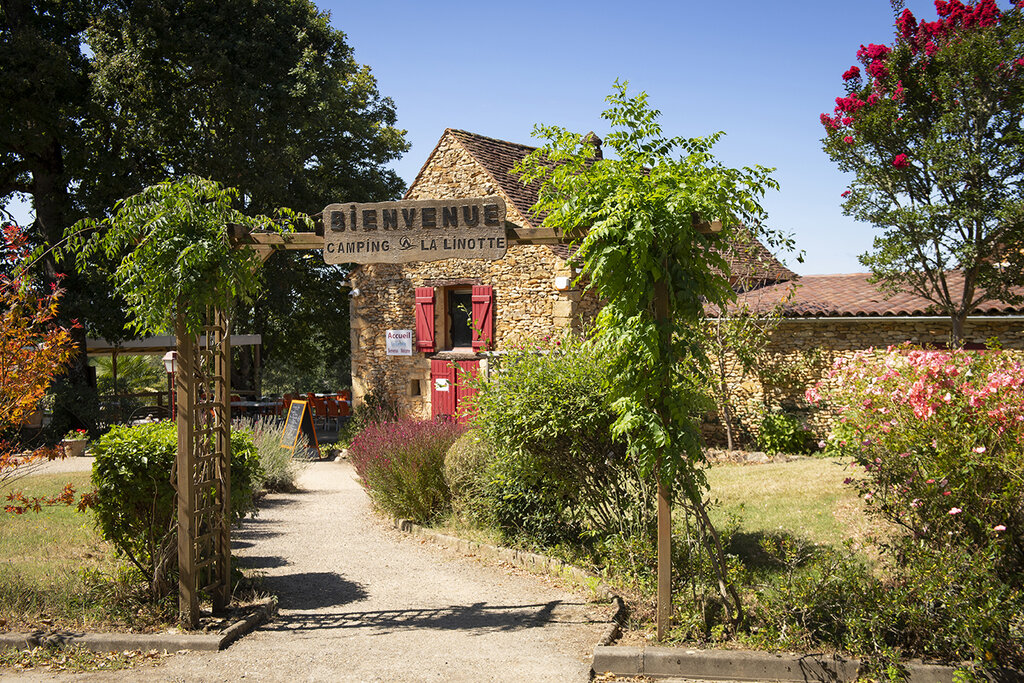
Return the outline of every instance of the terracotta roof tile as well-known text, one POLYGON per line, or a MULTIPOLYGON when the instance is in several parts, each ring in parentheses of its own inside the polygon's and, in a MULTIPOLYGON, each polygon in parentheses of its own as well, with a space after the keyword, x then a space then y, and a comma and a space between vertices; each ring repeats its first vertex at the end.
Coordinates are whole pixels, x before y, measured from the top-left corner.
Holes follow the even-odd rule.
MULTIPOLYGON (((940 315, 930 301, 911 293, 901 292, 888 298, 868 281, 870 274, 866 273, 803 276, 793 282, 774 285, 740 294, 737 304, 746 304, 755 312, 765 312, 786 298, 791 287, 795 287, 794 296, 783 306, 785 317, 911 316, 928 315, 940 315)), ((1000 301, 985 301, 972 314, 997 315, 1024 312, 1024 306, 1007 304, 1000 301)), ((946 276, 950 287, 956 289, 962 286, 962 275, 954 272, 946 276)), ((1024 293, 1024 288, 1019 288, 1020 293, 1024 293)))
POLYGON ((523 227, 540 227, 544 216, 532 212, 531 207, 537 202, 540 183, 536 182, 524 186, 512 172, 513 167, 537 148, 529 146, 487 137, 457 129, 449 129, 445 132, 451 133, 494 179, 514 204, 516 208, 532 225, 523 227))

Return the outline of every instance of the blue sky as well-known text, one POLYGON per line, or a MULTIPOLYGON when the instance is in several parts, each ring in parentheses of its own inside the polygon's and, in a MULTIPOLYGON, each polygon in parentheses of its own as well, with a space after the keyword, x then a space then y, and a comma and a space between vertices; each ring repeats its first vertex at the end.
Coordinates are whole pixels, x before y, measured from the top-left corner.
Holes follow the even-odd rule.
MULTIPOLYGON (((646 90, 653 106, 663 111, 662 126, 668 135, 698 136, 721 130, 727 135, 716 149, 722 162, 734 166, 758 164, 774 167, 782 189, 765 200, 774 227, 793 233, 806 262, 786 261, 800 274, 864 271, 856 257, 872 246, 873 228, 842 216, 839 196, 848 182, 821 151, 819 113, 833 109, 835 97, 843 94, 841 75, 854 61, 859 44, 893 42, 893 15, 889 0, 697 2, 693 1, 571 2, 343 2, 320 0, 317 6, 331 13, 332 24, 346 33, 357 60, 372 67, 381 92, 396 101, 399 126, 406 129, 413 149, 393 167, 409 184, 447 126, 525 144, 537 144, 530 133, 538 121, 602 135, 607 129, 600 115, 615 79, 629 80, 631 90, 646 90)), ((933 2, 911 0, 905 4, 920 18, 935 19, 933 2)))

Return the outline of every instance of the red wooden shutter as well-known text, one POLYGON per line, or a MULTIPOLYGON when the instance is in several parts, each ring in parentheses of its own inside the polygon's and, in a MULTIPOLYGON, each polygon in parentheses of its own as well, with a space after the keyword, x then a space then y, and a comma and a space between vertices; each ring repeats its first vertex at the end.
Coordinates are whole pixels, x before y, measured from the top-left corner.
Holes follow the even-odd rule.
POLYGON ((491 347, 494 337, 494 321, 493 290, 491 286, 482 285, 472 287, 472 323, 473 335, 472 346, 475 351, 487 350, 491 347))
POLYGON ((431 353, 435 351, 434 334, 435 325, 434 302, 434 289, 430 287, 420 287, 415 289, 415 307, 416 341, 417 350, 426 353, 431 353))

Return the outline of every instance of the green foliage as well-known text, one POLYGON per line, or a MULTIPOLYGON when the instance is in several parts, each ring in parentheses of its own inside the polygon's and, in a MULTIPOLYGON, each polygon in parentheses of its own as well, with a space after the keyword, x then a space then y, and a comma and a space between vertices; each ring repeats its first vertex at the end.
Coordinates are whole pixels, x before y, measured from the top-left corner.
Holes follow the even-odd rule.
POLYGON ((115 388, 114 381, 113 360, 111 356, 98 356, 90 358, 90 363, 96 367, 98 392, 102 395, 138 393, 149 391, 167 391, 167 373, 159 357, 142 355, 119 355, 117 359, 117 383, 115 388))
POLYGON ((407 419, 396 422, 378 422, 370 424, 354 438, 350 446, 350 458, 363 486, 376 506, 391 515, 421 522, 428 522, 449 511, 451 495, 444 478, 445 454, 465 429, 461 424, 446 422, 420 421, 407 419))
POLYGON ((239 191, 199 177, 188 176, 179 181, 167 181, 148 187, 138 194, 117 202, 114 215, 98 223, 90 219, 79 222, 67 232, 68 250, 76 255, 79 270, 85 270, 92 255, 101 251, 109 258, 126 253, 112 275, 118 292, 127 302, 133 328, 141 334, 157 334, 174 327, 176 315, 182 315, 188 334, 200 335, 208 310, 230 310, 236 298, 245 301, 253 298, 260 282, 259 273, 262 262, 254 250, 233 248, 228 239, 228 224, 237 224, 253 228, 270 228, 273 222, 264 217, 249 218, 231 206, 239 191))
POLYGON ((257 487, 272 491, 296 491, 296 481, 302 470, 308 467, 308 461, 298 461, 293 456, 295 451, 281 447, 281 427, 274 418, 257 418, 243 420, 232 429, 240 428, 251 437, 259 460, 259 478, 257 487))
POLYGON ((938 21, 918 21, 907 9, 896 22, 897 32, 892 46, 870 45, 856 53, 867 73, 854 66, 845 76, 846 97, 836 99, 835 116, 821 114, 825 129, 824 150, 842 171, 855 174, 843 205, 844 213, 881 229, 873 250, 860 258, 887 292, 911 291, 929 300, 954 321, 954 338, 959 338, 964 318, 984 299, 1020 300, 1012 287, 1020 283, 1024 269, 1024 200, 1019 159, 1024 151, 1024 68, 1019 61, 1024 40, 1024 11, 1018 3, 1003 13, 989 0, 973 4, 941 3, 938 21))
POLYGON ((866 499, 869 511, 890 522, 894 530, 880 547, 890 566, 886 594, 893 596, 873 607, 879 615, 870 635, 913 653, 953 659, 974 660, 977 666, 1002 665, 1020 666, 1024 661, 1024 632, 1019 615, 1024 595, 1021 570, 1024 565, 1021 538, 1024 433, 1020 416, 1024 414, 1024 372, 1014 356, 1005 352, 927 351, 902 346, 884 352, 859 354, 836 370, 837 379, 821 391, 844 415, 829 439, 830 451, 847 456, 864 469, 861 478, 848 480, 866 499))
POLYGON ((648 105, 646 92, 629 98, 626 84, 616 83, 603 117, 614 126, 603 142, 615 154, 596 159, 595 147, 587 137, 555 126, 535 126, 535 135, 548 141, 515 168, 524 183, 539 182, 538 202, 532 209, 545 215, 544 224, 578 237, 578 258, 593 290, 606 303, 598 317, 598 344, 609 363, 605 382, 615 419, 611 433, 627 442, 627 451, 641 472, 667 484, 678 481, 684 493, 711 531, 708 549, 725 593, 731 593, 732 619, 742 619, 738 596, 728 583, 726 562, 703 505, 704 480, 699 418, 710 407, 706 393, 707 361, 699 332, 706 305, 723 308, 734 296, 724 255, 749 231, 767 238, 774 247, 780 240, 761 226, 766 214, 759 202, 766 191, 778 187, 766 167, 730 169, 715 160, 711 150, 722 134, 701 138, 665 137, 658 121, 660 113, 648 105), (701 231, 698 221, 722 221, 722 232, 701 231))
MULTIPOLYGON (((269 214, 280 206, 293 206, 311 215, 335 200, 381 201, 400 196, 405 184, 387 165, 408 149, 392 100, 380 93, 370 67, 360 64, 342 32, 309 0, 215 0, 118 3, 107 0, 29 0, 4 4, 0 12, 0 102, 0 208, 20 193, 30 197, 38 219, 32 229, 35 244, 57 245, 66 227, 85 216, 109 216, 116 201, 162 180, 197 175, 240 189, 234 206, 250 215, 269 214)), ((267 276, 260 298, 237 310, 237 331, 263 334, 265 366, 291 366, 306 374, 316 374, 323 357, 340 359, 324 373, 343 380, 348 349, 348 301, 335 295, 347 269, 295 254, 276 254, 265 266, 267 276)), ((73 264, 47 261, 48 272, 68 272, 63 323, 78 318, 92 335, 112 339, 123 332, 125 317, 105 278, 94 273, 72 274, 73 264)), ((111 264, 90 263, 94 268, 113 269, 122 255, 111 264)))
MULTIPOLYGON (((171 422, 161 422, 133 427, 115 426, 91 446, 95 458, 92 479, 95 490, 94 511, 103 537, 113 543, 118 552, 130 560, 148 578, 152 598, 161 599, 173 589, 171 578, 177 571, 175 490, 171 480, 177 447, 176 428, 171 422)), ((233 430, 231 440, 231 524, 256 513, 254 492, 262 475, 258 455, 251 436, 243 430, 233 430)), ((200 502, 211 494, 200 492, 200 502)))
POLYGON ((771 454, 802 454, 810 451, 812 434, 804 426, 799 417, 783 412, 770 412, 763 417, 758 435, 758 440, 762 449, 771 454))
POLYGON ((445 456, 444 465, 444 478, 450 492, 453 512, 457 518, 473 522, 484 522, 483 513, 486 506, 483 490, 487 468, 493 457, 494 448, 477 429, 469 429, 452 444, 445 456))
POLYGON ((574 512, 574 502, 559 484, 546 479, 547 465, 526 452, 502 450, 497 453, 485 473, 480 501, 482 508, 477 516, 496 529, 507 539, 538 544, 544 547, 551 547, 567 542, 579 542, 583 531, 574 512))
POLYGON ((594 159, 594 147, 585 137, 555 126, 536 126, 535 135, 549 140, 518 167, 523 182, 541 181, 537 211, 548 211, 544 224, 578 236, 581 226, 591 226, 579 240, 579 259, 594 291, 607 303, 598 317, 598 341, 609 359, 608 390, 615 415, 614 434, 627 439, 629 452, 645 473, 653 472, 660 457, 662 479, 672 481, 680 469, 690 491, 703 485, 693 464, 701 460, 699 425, 694 418, 708 405, 696 370, 707 363, 696 327, 707 303, 722 307, 735 296, 727 278, 728 265, 722 255, 739 236, 736 224, 742 221, 759 234, 765 213, 758 201, 765 191, 777 187, 765 167, 730 169, 715 161, 711 150, 722 133, 703 138, 665 138, 657 121, 661 113, 649 107, 645 93, 629 98, 625 84, 617 84, 603 116, 615 129, 603 140, 617 158, 594 159), (725 228, 719 233, 701 232, 693 220, 721 220, 725 228), (664 302, 665 309, 659 314, 656 302, 664 302))
POLYGON ((544 347, 530 344, 507 351, 492 362, 490 379, 479 376, 470 381, 477 393, 470 398, 473 423, 487 442, 496 445, 497 454, 487 469, 485 491, 499 527, 511 535, 522 532, 539 537, 567 539, 585 530, 591 535, 649 535, 655 515, 655 497, 648 478, 641 475, 635 461, 627 457, 625 442, 612 436, 611 426, 615 420, 603 381, 611 370, 608 360, 594 345, 569 334, 544 347))

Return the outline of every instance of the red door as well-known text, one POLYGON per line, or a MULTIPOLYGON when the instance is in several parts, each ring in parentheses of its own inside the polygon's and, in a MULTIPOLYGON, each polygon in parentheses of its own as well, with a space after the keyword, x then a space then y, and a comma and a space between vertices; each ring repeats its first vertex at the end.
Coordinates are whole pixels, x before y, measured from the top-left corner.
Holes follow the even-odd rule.
POLYGON ((433 419, 454 419, 457 405, 456 373, 454 364, 450 361, 442 360, 431 360, 431 414, 433 419))
POLYGON ((465 385, 463 374, 475 374, 479 368, 479 361, 473 360, 461 361, 431 360, 431 414, 433 419, 444 419, 465 421, 466 415, 459 416, 459 408, 461 403, 476 391, 465 385))

